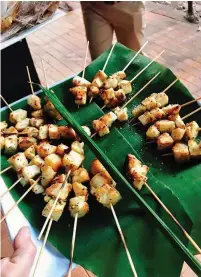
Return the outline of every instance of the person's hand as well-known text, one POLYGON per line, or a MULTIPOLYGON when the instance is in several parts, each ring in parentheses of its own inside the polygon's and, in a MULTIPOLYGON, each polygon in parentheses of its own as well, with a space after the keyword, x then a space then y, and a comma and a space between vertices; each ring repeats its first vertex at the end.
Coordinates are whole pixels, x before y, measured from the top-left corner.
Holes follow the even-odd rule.
POLYGON ((30 236, 30 232, 28 227, 22 227, 15 238, 13 246, 14 246, 14 252, 11 258, 3 258, 1 261, 1 277, 28 277, 36 254, 36 248, 32 241, 30 236))

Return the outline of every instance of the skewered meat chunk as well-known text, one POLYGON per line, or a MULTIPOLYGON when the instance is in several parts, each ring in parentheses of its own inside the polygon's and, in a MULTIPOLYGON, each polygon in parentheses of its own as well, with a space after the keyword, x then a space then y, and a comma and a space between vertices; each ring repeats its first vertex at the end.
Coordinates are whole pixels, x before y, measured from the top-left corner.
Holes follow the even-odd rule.
POLYGON ((94 87, 93 85, 89 87, 88 94, 89 97, 97 97, 95 96, 99 95, 99 88, 95 86, 94 87))
POLYGON ((59 131, 61 138, 68 139, 76 139, 77 135, 76 134, 72 127, 66 126, 58 126, 59 131))
POLYGON ((44 161, 46 166, 48 166, 52 167, 53 170, 57 172, 59 168, 60 168, 62 164, 62 160, 60 156, 54 153, 51 154, 45 157, 44 161))
POLYGON ((145 113, 139 116, 138 119, 140 121, 143 126, 145 126, 151 123, 153 123, 155 118, 152 116, 150 112, 145 112, 145 113))
POLYGON ((33 186, 32 191, 36 194, 40 194, 44 193, 44 188, 37 182, 36 184, 34 179, 30 179, 29 182, 31 187, 35 182, 34 188, 33 186))
POLYGON ((30 119, 28 118, 26 118, 21 121, 17 122, 17 125, 16 123, 15 128, 19 131, 23 131, 27 126, 28 128, 30 119))
POLYGON ((96 132, 97 132, 100 137, 104 136, 110 133, 109 129, 105 123, 102 119, 101 117, 100 119, 96 120, 93 121, 93 127, 96 132))
POLYGON ((105 71, 99 70, 92 81, 92 85, 97 87, 100 88, 102 87, 104 82, 107 78, 107 75, 103 72, 105 71))
POLYGON ((115 97, 117 98, 118 102, 119 105, 123 104, 125 102, 126 98, 126 96, 123 90, 124 89, 117 89, 119 90, 115 91, 115 97))
POLYGON ((186 135, 188 139, 195 139, 197 137, 199 130, 199 126, 196 121, 193 121, 186 124, 186 135))
POLYGON ((37 141, 35 138, 31 137, 19 137, 18 142, 19 149, 24 150, 24 151, 28 148, 33 145, 36 145, 37 141))
POLYGON ((90 179, 89 175, 86 169, 84 168, 79 168, 73 172, 72 173, 72 180, 73 184, 75 182, 84 183, 89 181, 90 179))
POLYGON ((123 90, 125 94, 128 94, 132 92, 132 86, 130 81, 126 80, 123 80, 118 83, 119 88, 123 90))
POLYGON ((88 191, 87 187, 83 185, 79 182, 73 182, 73 190, 77 198, 77 196, 84 196, 86 201, 88 198, 88 191))
POLYGON ((18 152, 18 153, 9 158, 8 161, 13 167, 15 170, 17 172, 26 167, 27 165, 28 167, 28 161, 23 152, 18 152))
POLYGON ((79 76, 75 76, 72 81, 73 85, 73 86, 77 87, 75 86, 82 86, 87 88, 90 87, 91 83, 84 78, 79 76))
POLYGON ((26 118, 27 116, 27 111, 22 109, 18 109, 10 113, 9 118, 10 122, 15 124, 20 121, 26 118))
POLYGON ((37 152, 40 157, 44 158, 49 155, 55 153, 56 153, 57 147, 48 143, 49 142, 43 142, 39 144, 36 149, 37 149, 37 152))
POLYGON ((38 135, 38 139, 43 140, 48 138, 48 128, 49 130, 48 125, 43 125, 41 126, 40 126, 38 135))
POLYGON ((156 126, 155 125, 151 125, 148 129, 146 133, 146 135, 148 139, 155 139, 159 137, 160 136, 160 132, 156 126))
POLYGON ((31 160, 30 165, 36 165, 41 168, 43 165, 44 167, 44 160, 38 155, 37 155, 31 160))
POLYGON ((197 143, 194 139, 190 139, 188 142, 188 146, 190 154, 190 157, 193 159, 201 159, 201 149, 197 143))
POLYGON ((98 187, 95 193, 96 198, 99 203, 104 204, 102 205, 110 209, 111 205, 115 205, 121 198, 119 191, 107 184, 101 185, 103 186, 98 187))
POLYGON ((128 112, 127 107, 124 108, 116 107, 114 111, 115 115, 116 113, 117 119, 118 121, 123 122, 128 120, 128 112))
POLYGON ((145 106, 146 110, 149 111, 156 108, 161 107, 160 103, 156 101, 155 97, 154 96, 150 96, 146 98, 142 101, 142 105, 145 106))
POLYGON ((174 157, 176 162, 181 163, 186 162, 190 160, 190 153, 187 145, 183 143, 176 143, 173 147, 172 149, 174 157))
POLYGON ((100 96, 102 100, 103 100, 105 105, 109 104, 112 100, 113 99, 115 98, 115 93, 113 88, 107 88, 109 89, 104 89, 100 91, 100 96))
POLYGON ((15 154, 17 152, 18 144, 18 137, 16 135, 12 135, 5 138, 5 153, 4 151, 5 155, 6 155, 10 156, 15 154))
POLYGON ((168 119, 174 121, 176 126, 176 127, 181 128, 185 129, 183 128, 185 128, 185 124, 181 118, 179 114, 172 114, 170 115, 169 115, 168 119))
POLYGON ((171 148, 173 146, 174 142, 173 138, 171 137, 169 133, 164 133, 160 135, 157 139, 157 146, 158 150, 165 150, 171 148))
POLYGON ((68 151, 69 147, 64 144, 59 144, 57 147, 56 154, 60 155, 62 158, 67 151, 68 151))
POLYGON ((29 126, 25 128, 21 134, 25 134, 29 137, 33 137, 37 138, 38 136, 39 130, 35 127, 31 127, 29 126))
POLYGON ((4 134, 8 135, 17 134, 18 133, 17 129, 13 126, 10 126, 10 127, 4 130, 3 133, 4 134))
POLYGON ((90 128, 86 126, 82 126, 82 127, 84 130, 88 135, 89 136, 91 136, 91 132, 90 128))
POLYGON ((104 85, 103 85, 105 89, 113 88, 113 89, 117 87, 118 83, 118 82, 117 78, 111 76, 109 77, 104 81, 104 85))
POLYGON ((35 147, 36 146, 32 145, 24 151, 25 156, 28 160, 32 160, 35 156, 36 155, 35 151, 35 147))
POLYGON ((172 137, 174 141, 181 141, 183 138, 185 134, 185 129, 181 128, 175 128, 173 131, 172 129, 171 136, 172 137))
POLYGON ((67 154, 65 154, 62 161, 64 166, 67 166, 71 171, 72 172, 80 167, 85 158, 84 155, 82 155, 73 150, 72 150, 67 154))
POLYGON ((181 108, 181 106, 177 104, 173 104, 172 106, 171 104, 167 106, 162 108, 162 109, 166 116, 168 116, 174 114, 178 114, 181 108))
MULTIPOLYGON (((62 202, 62 203, 57 202, 57 203, 54 209, 53 210, 53 211, 50 218, 57 222, 60 218, 62 214, 66 204, 66 202, 62 202)), ((54 204, 54 200, 50 199, 52 200, 48 201, 48 202, 44 208, 42 212, 42 214, 44 217, 48 217, 49 214, 54 204)))
POLYGON ((40 97, 37 97, 39 96, 33 94, 33 95, 28 96, 27 101, 28 105, 29 105, 35 110, 40 110, 41 108, 41 101, 40 97))
POLYGON ((76 152, 82 155, 84 155, 84 144, 82 141, 81 143, 77 141, 74 141, 71 145, 71 149, 76 152))
POLYGON ((104 172, 100 172, 98 173, 94 176, 93 177, 90 182, 90 188, 91 194, 95 194, 96 190, 101 186, 105 184, 107 184, 111 186, 116 186, 116 184, 111 177, 110 177, 104 172))
POLYGON ((171 133, 175 128, 176 127, 174 121, 166 120, 160 120, 156 122, 155 125, 157 128, 161 133, 166 132, 171 133))
POLYGON ((43 109, 38 109, 40 110, 33 111, 31 114, 32 117, 35 118, 44 118, 44 113, 43 109))
POLYGON ((157 121, 158 120, 163 119, 165 116, 165 114, 161 108, 155 108, 157 109, 153 109, 149 112, 152 118, 153 122, 157 121))
POLYGON ((81 86, 77 86, 70 89, 70 90, 75 97, 75 103, 79 105, 85 105, 87 100, 87 87, 81 86))
POLYGON ((42 125, 44 124, 44 119, 40 118, 31 118, 30 121, 30 125, 34 127, 38 128, 42 125))
POLYGON ((168 104, 169 100, 169 98, 166 93, 162 92, 160 93, 158 93, 154 94, 154 96, 156 100, 161 106, 162 107, 163 107, 168 104))
POLYGON ((113 122, 117 120, 117 116, 112 112, 110 112, 108 113, 101 117, 101 118, 107 126, 108 127, 110 128, 113 123, 113 122))
POLYGON ((85 200, 85 196, 76 196, 78 197, 71 198, 69 201, 69 210, 72 217, 75 217, 77 213, 78 214, 78 218, 80 218, 86 215, 89 211, 89 206, 87 202, 85 200))
POLYGON ((138 117, 144 113, 146 112, 146 108, 142 105, 141 104, 139 105, 132 110, 132 113, 134 117, 138 117))
POLYGON ((20 182, 24 187, 26 185, 29 184, 29 180, 34 178, 38 175, 40 174, 40 168, 38 166, 34 165, 30 165, 28 166, 27 166, 21 169, 19 176, 19 177, 23 177, 22 178, 20 182))
POLYGON ((62 120, 63 118, 56 109, 52 103, 48 100, 47 100, 46 104, 44 106, 44 111, 53 119, 58 120, 62 120))
POLYGON ((59 131, 58 126, 53 124, 49 124, 49 138, 52 139, 60 139, 60 135, 59 131))
POLYGON ((1 134, 0 136, 0 150, 3 150, 5 146, 5 139, 1 134))
POLYGON ((7 128, 8 125, 6 121, 2 121, 1 123, 0 121, 0 131, 2 131, 7 128))
POLYGON ((41 167, 42 174, 41 179, 41 184, 43 187, 47 187, 47 185, 51 182, 54 177, 55 177, 56 173, 52 168, 52 167, 45 165, 41 167))
MULTIPOLYGON (((95 159, 91 162, 90 171, 92 175, 96 175, 97 173, 104 172, 106 174, 107 178, 112 179, 111 175, 109 173, 106 169, 98 159, 95 159)), ((113 179, 113 185, 117 185, 116 184, 113 179)))
POLYGON ((117 79, 118 81, 118 82, 126 78, 126 73, 123 71, 119 71, 115 73, 110 76, 113 77, 117 79))

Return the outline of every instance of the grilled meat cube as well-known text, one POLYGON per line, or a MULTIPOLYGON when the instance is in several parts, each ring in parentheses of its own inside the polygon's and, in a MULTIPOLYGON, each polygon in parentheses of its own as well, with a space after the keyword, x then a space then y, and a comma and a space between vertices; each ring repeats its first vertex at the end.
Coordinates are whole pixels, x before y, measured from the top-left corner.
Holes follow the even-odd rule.
POLYGON ((20 173, 18 174, 20 178, 21 176, 22 178, 20 182, 22 185, 23 186, 27 185, 28 184, 29 184, 30 179, 32 179, 39 175, 40 173, 40 168, 38 166, 34 165, 29 165, 21 169, 20 173))
POLYGON ((103 120, 101 118, 97 120, 93 120, 93 129, 97 132, 100 137, 107 135, 110 132, 109 129, 103 120))
POLYGON ((115 73, 110 76, 113 77, 117 79, 118 81, 119 82, 124 79, 126 78, 126 73, 123 71, 119 71, 115 73))
POLYGON ((84 130, 88 135, 89 136, 91 136, 91 132, 90 128, 86 126, 82 126, 82 127, 84 130))
POLYGON ((105 71, 99 70, 92 81, 92 85, 97 87, 100 88, 102 87, 104 82, 107 78, 107 75, 103 72, 105 71))
POLYGON ((109 89, 104 89, 100 91, 100 96, 102 100, 109 102, 114 98, 115 98, 115 92, 113 88, 107 88, 109 89))
POLYGON ((62 165, 62 160, 60 156, 54 153, 51 154, 45 157, 44 161, 46 166, 48 166, 52 167, 53 170, 57 172, 58 170, 62 165))
POLYGON ((58 126, 53 124, 49 124, 49 138, 52 139, 60 139, 60 135, 58 126))
POLYGON ((28 118, 26 118, 21 121, 17 122, 17 125, 16 123, 15 128, 19 131, 23 131, 27 126, 28 128, 30 119, 28 118))
MULTIPOLYGON (((53 211, 50 218, 57 222, 60 218, 62 214, 66 204, 66 202, 62 202, 62 203, 57 202, 57 203, 54 209, 53 210, 53 211)), ((44 217, 48 217, 49 214, 54 204, 54 201, 56 200, 52 200, 48 201, 48 202, 44 208, 42 212, 42 214, 44 217)))
POLYGON ((118 83, 118 82, 117 78, 111 76, 109 77, 105 80, 103 85, 105 89, 113 88, 113 89, 117 87, 118 83))
POLYGON ((40 110, 33 111, 31 114, 32 117, 35 118, 44 118, 44 113, 43 109, 38 109, 40 110))
POLYGON ((139 105, 132 110, 132 114, 134 117, 138 117, 144 113, 146 112, 146 108, 142 105, 141 104, 139 105))
POLYGON ((169 100, 169 98, 166 93, 162 92, 160 93, 158 93, 154 94, 154 96, 157 102, 160 103, 160 106, 163 107, 168 104, 169 100))
POLYGON ((99 96, 99 88, 97 86, 93 86, 93 85, 89 87, 88 94, 89 97, 93 97, 94 99, 98 94, 99 96))
POLYGON ((116 113, 117 119, 118 121, 123 122, 128 120, 128 112, 127 107, 123 108, 123 109, 119 107, 116 107, 114 111, 115 115, 116 113))
POLYGON ((36 145, 37 141, 35 138, 31 137, 19 137, 18 141, 18 145, 19 149, 24 150, 24 151, 28 148, 33 145, 36 145))
POLYGON ((32 160, 35 156, 36 155, 35 151, 35 147, 36 146, 32 145, 24 151, 25 156, 28 160, 32 160))
POLYGON ((48 143, 49 142, 44 142, 40 143, 39 145, 37 145, 36 149, 39 156, 43 158, 44 158, 49 155, 55 153, 56 153, 57 147, 48 143))
POLYGON ((28 126, 29 127, 27 127, 23 130, 22 135, 24 133, 25 134, 29 137, 32 137, 37 138, 38 136, 39 130, 37 128, 28 126))
POLYGON ((9 118, 10 122, 15 124, 20 121, 26 118, 27 116, 27 111, 22 109, 18 109, 10 113, 9 118))
POLYGON ((156 101, 155 97, 154 96, 150 96, 146 98, 142 101, 141 105, 142 104, 144 107, 145 105, 146 110, 149 111, 156 108, 161 107, 160 103, 156 101))
POLYGON ((73 85, 73 86, 77 87, 75 86, 82 86, 87 88, 91 86, 91 83, 84 78, 79 76, 75 76, 72 81, 73 85))
POLYGON ((5 148, 5 152, 4 150, 5 155, 12 156, 10 155, 14 155, 17 151, 18 145, 18 137, 15 135, 11 135, 7 137, 6 137, 4 142, 5 142, 4 146, 5 148))
POLYGON ((73 182, 73 190, 77 198, 77 196, 84 196, 85 198, 85 202, 88 198, 88 191, 87 187, 78 182, 73 182))
POLYGON ((12 166, 15 170, 17 172, 26 167, 27 165, 28 167, 28 161, 23 152, 18 152, 18 153, 9 158, 8 161, 12 166))
POLYGON ((45 105, 44 104, 44 109, 45 113, 46 113, 53 119, 58 120, 62 120, 63 118, 56 109, 52 103, 48 100, 47 101, 45 105))
POLYGON ((87 100, 87 87, 81 86, 76 86, 78 87, 74 87, 70 89, 70 90, 75 97, 75 103, 79 105, 85 105, 87 100))
POLYGON ((30 125, 34 127, 38 128, 44 124, 44 119, 40 118, 31 118, 30 121, 30 125))
POLYGON ((6 129, 8 125, 6 121, 2 121, 1 123, 0 121, 0 132, 6 129))
POLYGON ((41 168, 43 165, 44 167, 44 160, 38 155, 37 155, 30 161, 30 165, 36 165, 41 168))
POLYGON ((197 137, 199 130, 199 126, 196 121, 193 121, 186 124, 186 135, 188 139, 195 139, 197 137))
POLYGON ((68 151, 69 147, 64 144, 59 144, 57 147, 56 154, 60 155, 62 158, 67 151, 68 151))
POLYGON ((78 197, 71 198, 69 201, 69 210, 72 217, 75 217, 77 213, 78 214, 78 218, 80 218, 84 216, 89 212, 89 208, 88 204, 85 200, 85 196, 76 196, 78 197))
POLYGON ((69 168, 71 171, 72 172, 80 167, 85 158, 84 155, 82 155, 78 153, 73 150, 72 149, 69 153, 64 155, 63 160, 63 165, 69 167, 69 168))
MULTIPOLYGON (((97 173, 104 172, 109 179, 112 179, 111 175, 109 173, 106 169, 98 159, 95 159, 91 162, 90 171, 92 175, 96 175, 97 173)), ((115 186, 116 184, 113 179, 113 185, 115 186)))
POLYGON ((167 120, 163 119, 165 120, 160 120, 155 123, 155 125, 160 132, 162 133, 166 132, 171 133, 172 131, 173 130, 174 130, 176 126, 175 127, 175 122, 173 121, 167 120))
POLYGON ((165 116, 165 114, 161 108, 158 108, 154 109, 150 111, 150 114, 152 117, 154 123, 157 119, 158 120, 163 119, 165 116))
POLYGON ((72 127, 66 126, 58 126, 59 131, 61 138, 68 139, 76 139, 77 137, 76 133, 75 132, 72 127))
POLYGON ((169 133, 164 133, 160 135, 157 139, 157 146, 158 150, 164 150, 168 149, 172 147, 174 143, 174 141, 170 135, 169 133))
POLYGON ((37 95, 31 94, 33 95, 28 96, 27 101, 28 105, 29 105, 35 110, 40 110, 41 108, 41 101, 40 97, 37 96, 37 95))
POLYGON ((0 150, 3 150, 5 146, 5 139, 1 134, 0 136, 0 150))
MULTIPOLYGON (((64 183, 54 183, 47 188, 46 187, 45 194, 45 199, 46 203, 48 198, 56 199, 56 198, 58 195, 59 191, 60 191, 63 184, 64 183)), ((71 192, 72 188, 72 185, 69 183, 65 183, 64 187, 63 187, 60 195, 58 199, 61 201, 66 202, 70 192, 71 192)))
POLYGON ((116 184, 110 176, 104 172, 100 172, 98 173, 94 176, 93 177, 90 181, 90 188, 91 194, 95 194, 96 191, 98 187, 103 186, 101 185, 107 184, 111 186, 116 186, 116 184))
POLYGON ((110 112, 108 113, 101 117, 101 118, 107 126, 108 127, 110 128, 112 126, 113 122, 117 120, 117 116, 112 112, 110 112))
POLYGON ((48 138, 48 134, 49 128, 47 124, 45 125, 40 126, 39 130, 38 137, 39 140, 43 140, 48 138))
POLYGON ((81 143, 77 141, 74 141, 71 145, 71 149, 76 152, 82 155, 84 155, 84 144, 82 141, 81 143))
POLYGON ((177 104, 172 104, 174 105, 169 105, 165 107, 162 108, 162 109, 166 116, 168 116, 172 114, 178 114, 181 108, 181 106, 177 104))
POLYGON ((190 160, 190 155, 189 150, 187 145, 183 143, 176 143, 173 147, 172 149, 174 157, 176 162, 181 163, 186 162, 190 160))
POLYGON ((103 204, 104 207, 110 208, 112 204, 114 206, 120 199, 121 201, 121 196, 119 192, 119 191, 107 184, 101 185, 103 186, 98 187, 95 193, 96 198, 99 203, 103 204))
POLYGON ((41 179, 41 184, 43 187, 47 187, 50 182, 51 182, 54 177, 55 177, 56 173, 52 168, 52 167, 45 165, 41 167, 42 174, 41 179))
POLYGON ((35 183, 35 184, 33 188, 32 187, 32 191, 36 194, 40 194, 44 193, 44 188, 38 183, 37 182, 36 184, 34 179, 30 179, 29 182, 31 187, 34 183, 35 183))
POLYGON ((190 157, 193 159, 201 159, 201 149, 197 143, 194 139, 190 139, 188 142, 188 148, 190 153, 190 157))
POLYGON ((115 96, 118 100, 118 104, 120 105, 124 103, 126 99, 126 96, 123 90, 121 89, 117 89, 119 90, 115 91, 115 96))
POLYGON ((10 127, 4 130, 3 133, 4 134, 8 135, 17 134, 18 132, 16 128, 12 126, 10 126, 10 127))
POLYGON ((169 115, 168 119, 174 121, 176 126, 176 127, 181 128, 185 129, 183 128, 185 128, 185 124, 181 118, 179 114, 172 114, 170 115, 169 115))
POLYGON ((128 94, 132 92, 132 85, 130 81, 126 80, 123 80, 118 83, 119 88, 123 90, 125 94, 128 94))
POLYGON ((160 133, 158 129, 155 125, 151 125, 148 129, 146 133, 147 138, 150 139, 155 139, 159 137, 160 135, 160 133))
POLYGON ((88 182, 90 179, 89 175, 86 169, 84 168, 79 168, 73 172, 72 173, 72 181, 73 183, 77 182, 82 183, 88 182))
POLYGON ((152 116, 150 112, 145 112, 145 113, 139 116, 138 119, 141 123, 144 127, 145 126, 149 124, 154 122, 155 120, 156 119, 152 116))
POLYGON ((171 136, 172 137, 174 141, 181 141, 183 138, 185 134, 185 129, 181 128, 175 128, 173 131, 172 129, 171 136))

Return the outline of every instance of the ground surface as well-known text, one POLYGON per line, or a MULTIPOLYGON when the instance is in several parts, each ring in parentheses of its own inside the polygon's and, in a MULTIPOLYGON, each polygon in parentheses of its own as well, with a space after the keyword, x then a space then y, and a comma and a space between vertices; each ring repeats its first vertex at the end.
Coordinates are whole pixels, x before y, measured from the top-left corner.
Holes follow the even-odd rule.
MULTIPOLYGON (((147 26, 145 35, 147 40, 150 42, 146 48, 146 54, 151 57, 155 57, 158 53, 164 49, 166 50, 159 62, 170 68, 181 80, 195 97, 201 96, 201 32, 198 32, 198 25, 187 23, 185 19, 183 10, 177 10, 174 5, 164 5, 147 1, 147 7, 146 16, 147 26)), ((41 57, 44 61, 48 84, 50 85, 82 70, 85 53, 86 41, 80 6, 78 2, 73 2, 71 7, 75 8, 64 17, 34 33, 28 37, 28 42, 38 74, 42 82, 45 83, 44 75, 42 70, 41 57)), ((12 254, 12 248, 5 224, 2 225, 2 257, 9 256, 12 254)), ((196 275, 184 264, 181 277, 195 277, 196 275)), ((83 268, 77 268, 73 273, 72 277, 84 277, 93 275, 87 275, 83 268)), ((88 63, 91 61, 89 57, 88 63)), ((201 262, 201 256, 199 258, 201 262)))

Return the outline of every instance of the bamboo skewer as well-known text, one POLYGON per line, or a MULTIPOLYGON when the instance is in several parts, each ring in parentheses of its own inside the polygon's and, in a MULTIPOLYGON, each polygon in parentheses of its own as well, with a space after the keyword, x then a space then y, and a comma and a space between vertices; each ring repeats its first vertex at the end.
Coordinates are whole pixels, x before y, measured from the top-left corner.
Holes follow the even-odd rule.
POLYGON ((162 93, 164 93, 171 87, 179 80, 178 76, 171 84, 162 91, 162 93))
POLYGON ((105 71, 107 65, 112 53, 114 48, 116 44, 116 42, 115 42, 112 47, 107 58, 102 70, 103 71, 105 71))
POLYGON ((75 216, 74 221, 73 233, 72 238, 71 253, 70 261, 69 264, 68 273, 67 277, 71 277, 72 267, 73 259, 75 244, 76 234, 77 226, 78 216, 78 212, 75 216))
POLYGON ((21 181, 22 177, 20 178, 10 187, 0 196, 0 200, 1 199, 13 188, 21 181))
POLYGON ((12 168, 12 166, 8 166, 7 168, 3 169, 0 173, 0 175, 7 171, 8 170, 12 168))
POLYGON ((181 225, 178 221, 170 211, 165 205, 154 192, 151 188, 147 183, 144 183, 146 187, 151 193, 154 197, 159 203, 163 208, 170 216, 173 220, 179 227, 183 232, 184 234, 190 242, 198 252, 200 254, 201 254, 201 250, 200 248, 187 232, 181 225))
POLYGON ((183 121, 185 119, 192 115, 201 110, 201 107, 199 107, 199 108, 193 111, 182 118, 183 121))
POLYGON ((199 97, 191 101, 185 103, 180 106, 183 107, 184 107, 195 102, 196 102, 201 99, 201 97, 199 97))
POLYGON ((111 210, 113 214, 115 221, 118 230, 123 243, 124 247, 126 251, 127 257, 128 257, 129 263, 131 267, 132 271, 134 275, 134 277, 138 277, 137 273, 134 266, 131 256, 126 243, 124 236, 122 231, 117 217, 113 206, 114 205, 110 204, 111 210))
POLYGON ((44 75, 45 78, 46 88, 49 88, 47 80, 46 72, 44 67, 44 63, 42 59, 41 58, 41 62, 44 75))
POLYGON ((28 77, 31 89, 32 94, 35 95, 33 87, 31 78, 29 68, 30 67, 26 66, 28 77))
POLYGON ((86 64, 88 53, 89 45, 89 41, 87 42, 87 46, 86 50, 84 63, 83 67, 82 78, 84 78, 85 72, 86 64))
POLYGON ((36 272, 37 268, 38 265, 42 254, 47 241, 48 237, 53 221, 54 220, 50 219, 47 229, 44 239, 42 246, 40 250, 39 255, 36 262, 33 273, 32 277, 34 277, 36 272))
POLYGON ((38 177, 37 179, 29 188, 20 198, 8 211, 3 217, 0 221, 0 225, 2 223, 14 208, 20 203, 29 192, 35 185, 40 179, 42 177, 38 177))
POLYGON ((13 110, 9 104, 7 102, 4 97, 0 94, 0 96, 7 106, 12 113, 13 111, 13 110))

